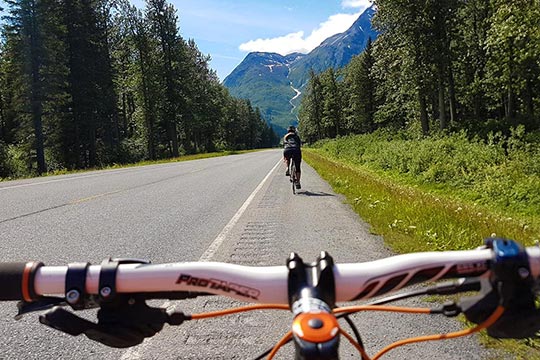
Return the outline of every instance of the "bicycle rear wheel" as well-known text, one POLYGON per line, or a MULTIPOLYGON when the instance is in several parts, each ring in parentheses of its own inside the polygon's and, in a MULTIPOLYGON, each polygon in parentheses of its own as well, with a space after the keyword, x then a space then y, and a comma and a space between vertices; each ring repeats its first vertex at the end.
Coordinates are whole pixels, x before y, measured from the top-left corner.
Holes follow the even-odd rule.
POLYGON ((291 157, 290 164, 290 181, 291 179, 292 190, 293 194, 296 194, 296 188, 295 188, 297 180, 296 177, 296 168, 294 160, 291 157))

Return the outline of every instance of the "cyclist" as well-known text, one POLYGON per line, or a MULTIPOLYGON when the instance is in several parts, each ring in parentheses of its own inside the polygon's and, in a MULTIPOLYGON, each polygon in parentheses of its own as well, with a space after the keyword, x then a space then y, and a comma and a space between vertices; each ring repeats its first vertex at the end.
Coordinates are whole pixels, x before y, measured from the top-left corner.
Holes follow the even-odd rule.
POLYGON ((295 127, 291 125, 288 127, 288 131, 283 140, 284 148, 284 160, 286 164, 287 168, 286 172, 286 176, 290 176, 289 169, 290 161, 291 157, 295 162, 297 183, 295 185, 297 189, 301 189, 300 180, 301 173, 300 166, 302 157, 301 152, 301 140, 297 132, 295 127))

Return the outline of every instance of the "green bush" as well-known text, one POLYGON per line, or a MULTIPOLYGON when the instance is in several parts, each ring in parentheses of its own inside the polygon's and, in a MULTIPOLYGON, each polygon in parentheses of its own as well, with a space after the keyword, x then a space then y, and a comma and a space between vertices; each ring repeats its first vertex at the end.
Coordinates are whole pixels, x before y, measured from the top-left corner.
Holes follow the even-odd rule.
POLYGON ((314 148, 332 158, 378 172, 383 172, 410 184, 424 186, 485 205, 492 205, 504 212, 508 211, 526 215, 540 216, 540 141, 533 134, 526 134, 523 127, 517 127, 507 139, 500 134, 490 134, 486 140, 476 138, 470 139, 465 132, 453 134, 440 134, 430 137, 419 138, 404 132, 391 134, 385 131, 362 135, 351 136, 317 143, 314 148))
POLYGON ((24 145, 0 145, 0 179, 6 179, 27 177, 36 175, 36 169, 32 166, 33 162, 30 154, 33 153, 29 147, 24 145))
POLYGON ((0 141, 0 179, 9 177, 10 173, 8 165, 7 145, 4 142, 0 141))

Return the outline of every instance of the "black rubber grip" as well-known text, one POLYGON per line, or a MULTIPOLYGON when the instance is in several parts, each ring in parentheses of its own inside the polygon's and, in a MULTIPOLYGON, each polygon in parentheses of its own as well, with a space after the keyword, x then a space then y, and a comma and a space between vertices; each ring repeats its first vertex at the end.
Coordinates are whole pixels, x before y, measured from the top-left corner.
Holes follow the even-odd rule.
POLYGON ((22 288, 22 284, 23 274, 26 264, 27 263, 0 263, 0 301, 19 300, 23 300, 22 288))

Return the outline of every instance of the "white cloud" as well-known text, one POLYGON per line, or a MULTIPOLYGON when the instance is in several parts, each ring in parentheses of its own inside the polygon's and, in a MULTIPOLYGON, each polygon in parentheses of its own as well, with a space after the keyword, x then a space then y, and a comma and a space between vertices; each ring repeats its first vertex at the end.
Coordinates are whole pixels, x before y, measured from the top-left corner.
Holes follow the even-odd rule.
POLYGON ((285 55, 295 52, 307 53, 312 50, 328 37, 346 31, 354 22, 359 16, 361 12, 354 14, 338 14, 330 16, 327 21, 320 24, 318 28, 312 31, 309 36, 305 36, 304 31, 300 31, 275 38, 259 39, 249 41, 240 45, 239 50, 251 52, 274 52, 285 55))
POLYGON ((372 5, 372 0, 342 0, 342 6, 345 8, 358 8, 363 11, 372 5))

